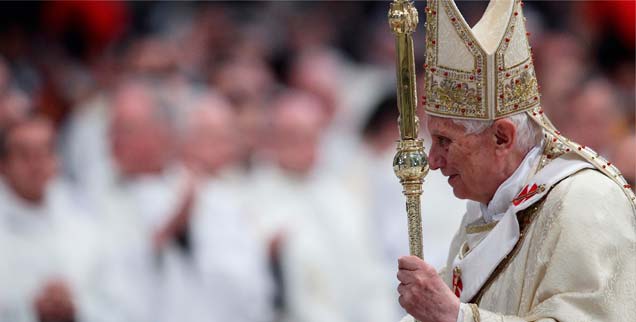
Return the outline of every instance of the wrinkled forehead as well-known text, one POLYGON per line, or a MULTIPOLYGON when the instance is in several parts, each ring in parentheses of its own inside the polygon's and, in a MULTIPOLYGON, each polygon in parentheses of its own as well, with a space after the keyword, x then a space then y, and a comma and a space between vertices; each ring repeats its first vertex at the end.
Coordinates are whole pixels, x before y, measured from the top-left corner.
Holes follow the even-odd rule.
POLYGON ((455 123, 452 119, 448 118, 441 117, 428 114, 425 114, 424 119, 424 128, 425 134, 429 136, 440 135, 448 136, 449 135, 465 135, 466 129, 461 125, 455 123))

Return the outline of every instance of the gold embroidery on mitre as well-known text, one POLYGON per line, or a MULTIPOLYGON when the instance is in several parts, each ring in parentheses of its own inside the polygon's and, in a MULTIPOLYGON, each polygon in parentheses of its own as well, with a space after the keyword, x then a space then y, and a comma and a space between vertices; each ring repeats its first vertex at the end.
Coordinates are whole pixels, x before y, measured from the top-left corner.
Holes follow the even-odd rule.
POLYGON ((447 116, 457 116, 465 118, 489 119, 487 104, 487 89, 485 76, 486 54, 472 34, 471 30, 467 26, 463 18, 453 3, 449 1, 443 1, 432 0, 425 9, 427 16, 427 37, 424 91, 424 107, 432 114, 447 116), (440 15, 449 20, 455 32, 463 43, 455 45, 465 47, 472 56, 474 69, 468 71, 438 64, 439 50, 439 23, 440 15))
POLYGON ((495 96, 496 104, 495 119, 531 109, 540 104, 538 86, 530 49, 528 38, 526 33, 516 37, 515 30, 525 30, 521 1, 519 0, 514 3, 513 10, 504 37, 500 43, 495 55, 495 71, 496 75, 495 80, 495 96), (519 64, 508 67, 505 60, 505 56, 508 51, 514 49, 510 46, 520 46, 523 48, 513 48, 522 51, 525 57, 519 64))
MULTIPOLYGON (((471 28, 467 24, 452 0, 431 0, 425 9, 427 17, 426 30, 426 60, 424 78, 424 88, 423 105, 428 114, 446 117, 468 119, 492 120, 531 109, 539 104, 538 86, 524 24, 520 1, 512 2, 510 15, 502 15, 500 19, 506 19, 505 30, 500 29, 503 36, 493 54, 494 65, 488 65, 488 54, 471 28), (452 42, 459 53, 454 57, 461 57, 465 48, 472 57, 464 57, 473 61, 468 64, 455 63, 464 67, 472 64, 473 70, 464 70, 460 67, 452 66, 443 66, 439 61, 440 55, 448 55, 448 52, 440 52, 440 45, 452 42), (505 63, 506 53, 512 53, 509 58, 515 64, 510 66, 505 63), (488 75, 494 75, 491 79, 493 86, 489 86, 488 75), (439 39, 440 35, 450 35, 446 39, 439 39)), ((447 51, 449 45, 445 45, 447 51)))

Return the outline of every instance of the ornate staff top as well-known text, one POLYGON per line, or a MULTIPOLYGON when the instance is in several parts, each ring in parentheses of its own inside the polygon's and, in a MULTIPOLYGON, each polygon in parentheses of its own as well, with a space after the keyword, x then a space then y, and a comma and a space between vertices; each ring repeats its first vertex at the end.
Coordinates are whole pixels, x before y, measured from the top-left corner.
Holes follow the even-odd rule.
POLYGON ((406 207, 409 230, 409 246, 411 254, 423 258, 421 216, 420 198, 422 191, 423 180, 429 169, 427 157, 424 152, 422 140, 418 139, 418 132, 419 122, 416 114, 417 102, 415 66, 412 34, 415 30, 418 22, 418 13, 411 1, 403 0, 395 0, 391 3, 388 17, 390 26, 396 38, 397 95, 398 99, 400 138, 393 164, 395 174, 400 180, 406 200, 406 207))
POLYGON ((400 112, 400 120, 399 122, 401 139, 417 139, 418 133, 418 121, 415 113, 417 105, 416 96, 413 41, 411 35, 416 29, 418 22, 418 13, 412 2, 405 0, 396 0, 391 3, 388 15, 389 24, 396 37, 397 57, 398 105, 400 112))

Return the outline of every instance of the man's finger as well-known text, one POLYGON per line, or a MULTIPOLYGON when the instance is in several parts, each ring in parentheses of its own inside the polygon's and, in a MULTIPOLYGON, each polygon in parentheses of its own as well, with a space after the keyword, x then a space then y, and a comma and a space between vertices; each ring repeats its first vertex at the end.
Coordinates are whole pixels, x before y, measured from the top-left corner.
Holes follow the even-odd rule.
POLYGON ((397 274, 397 279, 403 284, 408 284, 412 283, 415 279, 415 277, 412 271, 400 269, 397 274))
POLYGON ((405 295, 405 293, 407 290, 407 285, 406 285, 402 283, 400 283, 397 288, 398 293, 401 295, 405 295))
POLYGON ((399 269, 410 270, 416 270, 421 268, 425 266, 423 260, 422 260, 415 256, 403 256, 398 259, 398 267, 399 269))
POLYGON ((402 294, 400 297, 399 295, 398 301, 401 307, 405 308, 406 302, 405 298, 402 294))

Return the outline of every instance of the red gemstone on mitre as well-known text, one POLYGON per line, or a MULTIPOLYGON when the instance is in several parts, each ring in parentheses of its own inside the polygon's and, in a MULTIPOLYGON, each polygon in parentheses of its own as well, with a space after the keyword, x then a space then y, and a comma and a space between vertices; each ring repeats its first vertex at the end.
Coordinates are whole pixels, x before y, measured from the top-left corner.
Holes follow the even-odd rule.
POLYGON ((436 68, 431 68, 431 70, 430 68, 431 72, 435 72, 436 70, 436 68))
POLYGON ((480 103, 482 100, 482 98, 481 97, 477 97, 477 99, 480 103))
POLYGON ((505 75, 506 77, 510 77, 510 73, 506 73, 505 75))
POLYGON ((467 45, 472 47, 473 43, 472 42, 468 42, 467 45))
POLYGON ((456 18, 454 17, 450 19, 452 20, 450 21, 455 22, 456 20, 456 18))
POLYGON ((434 40, 431 41, 432 44, 436 44, 436 41, 434 40))
POLYGON ((474 80, 474 76, 472 75, 470 76, 469 77, 470 80, 474 80))
POLYGON ((534 99, 535 101, 538 100, 538 97, 535 96, 534 99))
POLYGON ((553 138, 552 142, 553 140, 553 142, 557 142, 557 138, 553 138))
POLYGON ((444 76, 448 76, 448 72, 444 72, 444 76))
POLYGON ((476 71, 477 73, 481 73, 481 68, 478 68, 476 71))
POLYGON ((504 99, 504 95, 502 94, 500 94, 499 97, 500 99, 504 99))
POLYGON ((424 64, 423 67, 426 68, 428 67, 428 64, 424 64))
POLYGON ((435 15, 436 15, 436 11, 432 11, 432 14, 435 15))
POLYGON ((539 114, 543 114, 543 110, 541 110, 540 109, 539 114))
POLYGON ((530 32, 526 32, 526 36, 530 36, 532 34, 530 32))
POLYGON ((466 111, 466 109, 462 108, 461 111, 461 112, 463 115, 466 111))
POLYGON ((505 42, 510 42, 510 38, 505 38, 505 42))
POLYGON ((461 88, 462 86, 461 82, 460 84, 457 84, 457 88, 461 88))
POLYGON ((441 107, 439 105, 435 105, 435 108, 438 109, 441 107))
POLYGON ((610 161, 609 163, 608 161, 607 166, 611 166, 612 165, 610 161))
POLYGON ((530 68, 528 67, 530 66, 526 64, 524 67, 526 69, 530 68))
POLYGON ((518 16, 518 12, 514 12, 514 15, 517 16, 518 16))
POLYGON ((515 84, 519 84, 520 82, 520 81, 518 78, 516 81, 515 79, 515 84))
POLYGON ((514 109, 518 109, 519 105, 518 104, 514 104, 513 108, 514 106, 514 109))

